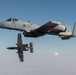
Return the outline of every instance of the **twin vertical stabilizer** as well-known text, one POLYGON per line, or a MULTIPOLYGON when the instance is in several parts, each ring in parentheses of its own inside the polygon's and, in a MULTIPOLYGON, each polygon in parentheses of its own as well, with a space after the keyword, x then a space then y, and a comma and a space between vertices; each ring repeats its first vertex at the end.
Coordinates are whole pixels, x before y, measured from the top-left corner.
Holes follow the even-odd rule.
POLYGON ((74 38, 75 36, 76 38, 76 22, 75 22, 72 34, 74 38))

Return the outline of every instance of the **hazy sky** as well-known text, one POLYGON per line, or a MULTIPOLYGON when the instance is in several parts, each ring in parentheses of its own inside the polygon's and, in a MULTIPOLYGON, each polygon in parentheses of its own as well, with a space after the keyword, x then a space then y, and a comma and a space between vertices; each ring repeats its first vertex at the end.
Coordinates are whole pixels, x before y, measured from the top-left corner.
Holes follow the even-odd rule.
MULTIPOLYGON (((30 70, 39 72, 40 70, 40 65, 43 68, 44 74, 46 71, 46 75, 50 73, 50 71, 56 72, 58 73, 56 75, 60 73, 60 75, 61 75, 62 71, 63 70, 63 74, 64 73, 65 71, 65 75, 70 75, 69 70, 67 71, 65 70, 66 66, 61 69, 61 66, 62 64, 59 65, 58 63, 59 61, 61 64, 62 62, 62 58, 66 61, 64 61, 65 63, 64 64, 69 66, 70 65, 70 67, 68 68, 76 69, 75 62, 74 65, 73 62, 74 61, 76 62, 74 59, 69 65, 68 58, 70 62, 73 59, 72 58, 76 57, 75 55, 71 57, 71 59, 69 59, 71 54, 66 56, 68 56, 68 57, 61 57, 61 59, 59 59, 58 62, 55 60, 56 59, 53 60, 54 57, 48 58, 51 53, 57 52, 61 54, 70 53, 76 53, 76 38, 73 38, 69 40, 64 41, 59 38, 58 36, 46 35, 42 37, 36 38, 30 38, 24 37, 22 34, 23 42, 23 43, 27 43, 32 42, 34 43, 34 50, 35 54, 33 54, 33 56, 27 52, 23 53, 25 54, 25 61, 24 63, 20 63, 16 53, 16 51, 10 51, 6 49, 6 47, 11 46, 15 46, 17 39, 17 34, 22 32, 10 30, 0 29, 0 60, 1 58, 0 68, 2 72, 0 72, 1 73, 6 75, 7 72, 7 75, 11 75, 13 74, 10 73, 14 73, 13 75, 15 75, 15 72, 17 75, 17 73, 21 75, 19 71, 21 70, 21 74, 23 71, 23 75, 27 70, 27 75, 29 71, 29 75, 31 75, 31 73, 36 75, 38 75, 33 72, 30 71, 30 70), (59 70, 50 70, 51 66, 52 66, 53 69, 58 68, 59 68, 59 70), (40 58, 40 54, 38 58, 38 55, 39 53, 42 54, 43 60, 40 58), (56 61, 58 66, 55 65, 55 67, 53 66, 55 63, 55 61, 56 61), (32 57, 35 57, 33 59, 32 61, 32 57), (74 66, 71 66, 72 63, 74 66), (46 58, 46 59, 44 58, 45 56, 46 58), (38 61, 35 60, 39 59, 38 60, 38 61), (51 65, 51 62, 53 63, 51 65), (60 72, 60 69, 62 70, 60 72), (37 57, 36 55, 37 52, 37 57), (47 53, 46 55, 44 54, 47 53), (47 54, 50 53, 49 55, 47 54), (52 59, 52 61, 51 60, 49 59, 52 59), (49 62, 50 62, 50 63, 46 63, 49 62), (67 64, 65 64, 66 63, 67 61, 67 64), (67 58, 65 59, 63 58, 67 58), (46 60, 47 62, 45 62, 46 60), (34 64, 35 62, 35 66, 34 64), (49 67, 49 71, 48 69, 49 67), (32 70, 33 69, 35 70, 32 70)), ((72 31, 73 30, 74 22, 76 22, 76 8, 75 10, 76 4, 76 0, 44 0, 0 0, 0 21, 5 21, 7 19, 11 17, 19 19, 25 21, 30 21, 37 24, 42 25, 49 21, 58 21, 65 25, 68 25, 72 27, 72 31)), ((76 71, 74 74, 74 69, 71 73, 71 75, 76 75, 76 71)), ((42 74, 40 71, 39 75, 44 75, 42 71, 42 74)), ((52 74, 55 75, 55 73, 52 74)))

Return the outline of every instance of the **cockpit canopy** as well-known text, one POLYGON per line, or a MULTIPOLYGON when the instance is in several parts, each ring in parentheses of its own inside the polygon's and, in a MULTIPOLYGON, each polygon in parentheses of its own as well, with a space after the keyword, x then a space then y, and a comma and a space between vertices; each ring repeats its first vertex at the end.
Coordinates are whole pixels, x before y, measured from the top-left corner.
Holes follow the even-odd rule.
POLYGON ((5 21, 17 21, 19 20, 14 18, 10 18, 5 21))

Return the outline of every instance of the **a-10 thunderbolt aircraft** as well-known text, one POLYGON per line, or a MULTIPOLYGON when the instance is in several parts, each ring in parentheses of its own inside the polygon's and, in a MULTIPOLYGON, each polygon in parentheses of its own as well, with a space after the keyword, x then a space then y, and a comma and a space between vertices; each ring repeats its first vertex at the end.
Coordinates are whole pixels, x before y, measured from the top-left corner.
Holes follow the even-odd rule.
POLYGON ((19 35, 18 33, 17 44, 16 43, 17 47, 7 47, 7 49, 14 50, 18 50, 17 54, 18 52, 18 56, 20 60, 21 63, 22 61, 23 63, 24 59, 23 51, 28 51, 30 48, 30 53, 33 53, 33 43, 31 42, 29 43, 30 46, 27 45, 29 44, 23 44, 22 42, 22 38, 20 33, 19 35))
POLYGON ((36 24, 32 24, 32 23, 28 21, 29 22, 25 22, 14 18, 10 18, 5 21, 3 22, 0 22, 0 28, 3 28, 13 30, 17 30, 22 31, 24 36, 27 37, 37 37, 42 36, 46 34, 52 35, 56 35, 60 37, 60 38, 64 40, 69 39, 72 37, 76 37, 76 22, 75 24, 72 33, 69 26, 66 26, 59 22, 55 21, 50 21, 46 23, 41 26, 36 24))

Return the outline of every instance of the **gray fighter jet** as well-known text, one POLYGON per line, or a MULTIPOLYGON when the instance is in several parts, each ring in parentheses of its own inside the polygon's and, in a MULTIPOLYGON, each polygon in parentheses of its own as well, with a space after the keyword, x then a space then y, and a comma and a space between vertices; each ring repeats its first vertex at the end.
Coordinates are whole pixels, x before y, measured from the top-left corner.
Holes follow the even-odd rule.
POLYGON ((28 51, 30 48, 30 53, 33 53, 33 43, 31 41, 30 46, 29 48, 28 44, 22 44, 22 41, 21 34, 18 34, 17 42, 16 46, 17 44, 17 47, 10 47, 6 48, 9 49, 14 50, 12 49, 18 50, 17 54, 18 52, 18 56, 21 62, 25 61, 24 60, 23 51, 28 51))
POLYGON ((56 35, 60 37, 60 38, 64 40, 69 39, 72 37, 76 37, 76 22, 73 29, 73 33, 72 31, 71 33, 70 26, 66 26, 60 23, 61 22, 54 21, 50 21, 46 23, 41 26, 36 24, 32 24, 31 22, 26 22, 13 18, 9 18, 9 19, 3 22, 0 22, 0 28, 3 28, 13 30, 17 30, 22 31, 24 36, 27 37, 37 37, 42 36, 46 34, 52 35, 56 35))

